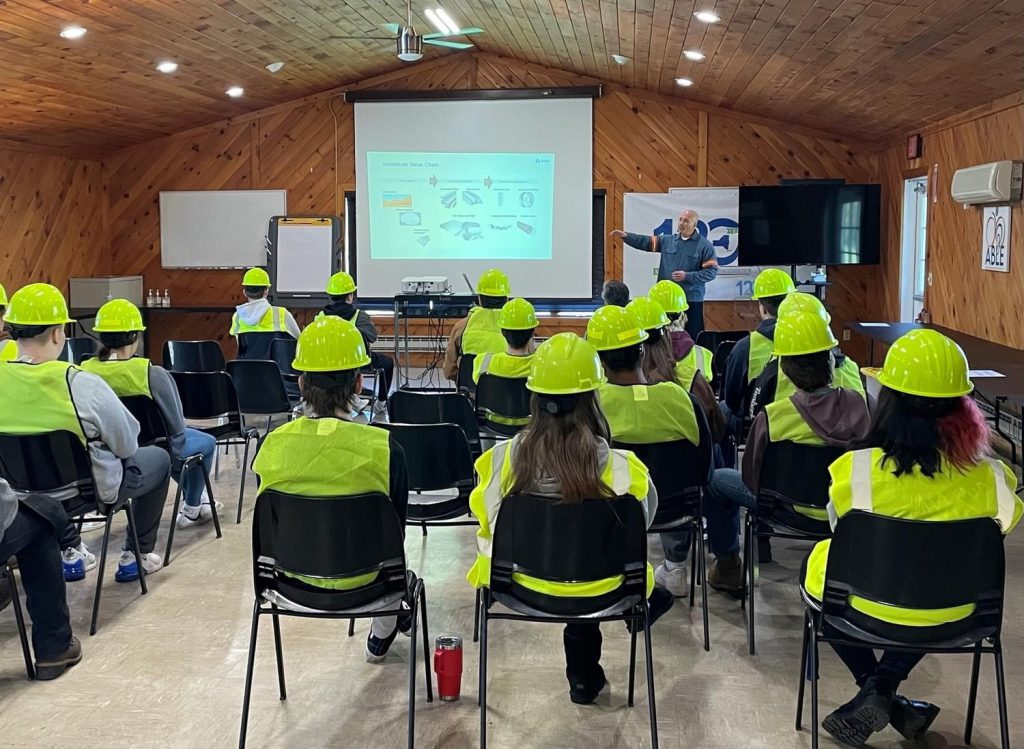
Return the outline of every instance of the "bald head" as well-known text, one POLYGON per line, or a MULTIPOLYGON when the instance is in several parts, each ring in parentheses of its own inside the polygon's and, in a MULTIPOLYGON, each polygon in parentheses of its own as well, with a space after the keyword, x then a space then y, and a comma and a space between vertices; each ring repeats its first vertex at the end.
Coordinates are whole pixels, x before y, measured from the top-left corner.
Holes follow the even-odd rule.
POLYGON ((687 238, 691 236, 696 229, 699 217, 698 212, 688 209, 681 212, 678 221, 678 230, 681 235, 687 238))

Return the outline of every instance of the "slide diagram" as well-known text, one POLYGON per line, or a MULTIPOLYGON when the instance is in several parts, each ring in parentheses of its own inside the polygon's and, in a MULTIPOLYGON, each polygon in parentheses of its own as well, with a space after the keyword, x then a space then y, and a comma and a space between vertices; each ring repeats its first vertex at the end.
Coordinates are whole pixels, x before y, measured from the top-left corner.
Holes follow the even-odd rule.
POLYGON ((367 152, 367 164, 371 259, 405 259, 544 260, 552 258, 552 234, 554 191, 554 153, 445 153, 367 152))

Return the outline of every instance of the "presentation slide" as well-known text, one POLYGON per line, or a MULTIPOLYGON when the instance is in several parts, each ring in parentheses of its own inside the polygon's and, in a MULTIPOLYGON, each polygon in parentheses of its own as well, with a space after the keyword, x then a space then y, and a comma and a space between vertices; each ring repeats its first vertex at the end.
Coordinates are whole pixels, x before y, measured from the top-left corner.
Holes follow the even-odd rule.
POLYGON ((414 153, 373 151, 366 154, 370 223, 374 230, 370 259, 549 260, 552 255, 552 226, 555 154, 551 153, 414 153))

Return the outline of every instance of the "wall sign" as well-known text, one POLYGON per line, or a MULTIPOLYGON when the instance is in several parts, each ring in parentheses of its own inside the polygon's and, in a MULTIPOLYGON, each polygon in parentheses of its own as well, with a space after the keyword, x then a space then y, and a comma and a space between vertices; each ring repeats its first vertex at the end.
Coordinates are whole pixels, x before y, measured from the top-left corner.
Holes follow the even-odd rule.
POLYGON ((982 213, 982 268, 987 270, 1009 273, 1010 250, 1011 210, 1009 206, 985 207, 982 213))

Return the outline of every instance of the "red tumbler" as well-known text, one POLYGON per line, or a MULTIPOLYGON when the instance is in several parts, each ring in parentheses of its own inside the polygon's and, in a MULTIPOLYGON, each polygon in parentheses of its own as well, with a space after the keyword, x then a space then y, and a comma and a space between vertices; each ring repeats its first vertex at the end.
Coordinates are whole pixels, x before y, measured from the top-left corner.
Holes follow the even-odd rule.
POLYGON ((460 697, 463 662, 463 649, 461 637, 452 635, 443 635, 436 638, 434 658, 434 668, 437 678, 437 688, 439 698, 444 701, 455 701, 460 697))

